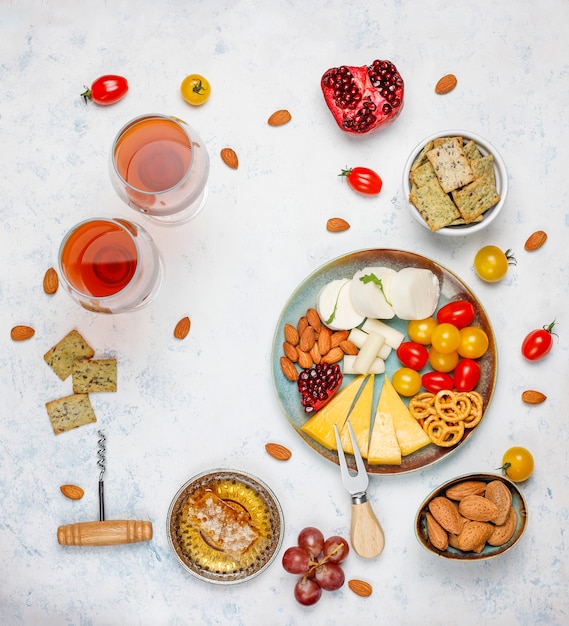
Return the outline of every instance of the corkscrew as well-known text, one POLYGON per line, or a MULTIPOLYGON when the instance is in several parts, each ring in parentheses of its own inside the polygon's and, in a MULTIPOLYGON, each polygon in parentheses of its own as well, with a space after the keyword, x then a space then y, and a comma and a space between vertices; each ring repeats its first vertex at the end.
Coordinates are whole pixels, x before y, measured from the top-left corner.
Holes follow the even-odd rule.
POLYGON ((152 540, 153 529, 150 521, 130 520, 105 520, 104 491, 104 477, 106 469, 106 438, 103 432, 99 431, 97 462, 99 469, 98 493, 99 499, 99 521, 80 522, 59 527, 57 533, 58 542, 62 545, 85 546, 99 546, 124 544, 152 540))

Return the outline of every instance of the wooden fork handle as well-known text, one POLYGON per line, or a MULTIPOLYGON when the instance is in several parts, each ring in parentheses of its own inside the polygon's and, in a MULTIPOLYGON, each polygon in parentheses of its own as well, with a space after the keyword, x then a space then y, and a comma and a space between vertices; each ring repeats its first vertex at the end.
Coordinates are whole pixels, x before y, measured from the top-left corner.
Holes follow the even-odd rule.
POLYGON ((352 547, 357 554, 364 558, 372 558, 376 557, 383 551, 385 543, 383 530, 373 510, 370 501, 366 500, 362 502, 352 504, 351 537, 352 547))
POLYGON ((75 523, 59 527, 57 533, 58 542, 62 545, 83 546, 103 546, 125 544, 151 540, 153 533, 151 521, 127 520, 106 520, 75 523))

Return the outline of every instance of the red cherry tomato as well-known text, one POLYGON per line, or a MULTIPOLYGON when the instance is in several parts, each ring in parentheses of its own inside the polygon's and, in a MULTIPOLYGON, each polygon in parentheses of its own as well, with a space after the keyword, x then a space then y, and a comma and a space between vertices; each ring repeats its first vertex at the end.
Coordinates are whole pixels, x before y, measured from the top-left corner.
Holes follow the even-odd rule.
POLYGON ((402 364, 407 367, 419 371, 427 364, 429 354, 426 347, 416 342, 409 341, 407 342, 402 342, 396 352, 399 359, 402 364))
POLYGON ((440 323, 449 323, 460 329, 461 329, 471 324, 475 316, 475 311, 474 306, 470 302, 462 300, 450 302, 440 309, 437 314, 437 321, 440 323))
POLYGON ((342 170, 340 176, 346 177, 349 186, 355 191, 367 195, 376 195, 380 193, 382 186, 382 180, 378 174, 369 168, 361 167, 357 167, 349 169, 342 170))
POLYGON ((447 373, 434 371, 423 374, 422 379, 422 386, 428 391, 435 394, 443 390, 450 390, 454 389, 454 382, 451 375, 447 373))
POLYGON ((460 392, 470 392, 476 387, 480 379, 481 370, 479 364, 475 361, 471 359, 461 359, 456 366, 453 373, 454 383, 455 389, 460 392))
POLYGON ((128 90, 128 83, 125 77, 115 75, 105 75, 98 78, 92 83, 91 88, 86 88, 85 92, 81 94, 86 103, 91 100, 100 105, 108 105, 116 103, 125 96, 128 90))
POLYGON ((552 339, 553 329, 556 323, 554 320, 552 323, 539 329, 531 331, 525 338, 522 344, 522 353, 525 358, 531 361, 540 360, 548 354, 552 347, 553 340, 552 339))

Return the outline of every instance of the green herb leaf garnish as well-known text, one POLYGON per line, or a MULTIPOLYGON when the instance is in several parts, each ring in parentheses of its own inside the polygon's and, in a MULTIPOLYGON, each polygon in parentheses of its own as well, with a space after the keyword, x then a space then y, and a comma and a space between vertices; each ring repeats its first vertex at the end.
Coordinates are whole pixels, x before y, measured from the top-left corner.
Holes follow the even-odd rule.
POLYGON ((383 285, 382 280, 377 277, 374 273, 372 273, 360 277, 359 280, 365 284, 372 283, 378 286, 386 302, 389 306, 393 306, 387 297, 383 285))

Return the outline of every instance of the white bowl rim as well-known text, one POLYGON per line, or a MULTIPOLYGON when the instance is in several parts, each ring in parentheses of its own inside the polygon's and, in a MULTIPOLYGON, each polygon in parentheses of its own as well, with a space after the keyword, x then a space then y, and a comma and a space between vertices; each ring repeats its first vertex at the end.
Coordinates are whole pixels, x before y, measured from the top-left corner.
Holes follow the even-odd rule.
POLYGON ((495 146, 485 138, 473 132, 462 129, 450 129, 433 133, 421 140, 411 151, 406 161, 403 173, 403 190, 406 202, 412 214, 421 225, 434 234, 439 234, 447 236, 465 236, 484 229, 496 218, 505 203, 509 188, 509 183, 507 169, 502 156, 495 146), (468 225, 451 227, 444 227, 436 231, 431 231, 429 227, 416 208, 408 201, 410 190, 409 175, 412 163, 426 143, 434 139, 447 136, 460 136, 466 139, 472 139, 485 153, 491 153, 494 157, 494 166, 500 179, 499 192, 501 197, 499 202, 487 212, 486 216, 482 221, 468 225))

